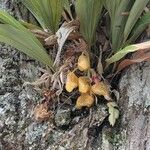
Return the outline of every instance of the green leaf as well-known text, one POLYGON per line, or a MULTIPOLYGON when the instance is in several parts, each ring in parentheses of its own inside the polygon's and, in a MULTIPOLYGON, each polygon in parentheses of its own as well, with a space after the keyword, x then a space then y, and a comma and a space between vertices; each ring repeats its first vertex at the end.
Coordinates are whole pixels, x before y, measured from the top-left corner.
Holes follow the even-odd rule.
POLYGON ((110 125, 114 126, 116 121, 116 118, 117 120, 119 116, 119 112, 117 108, 114 108, 118 106, 117 105, 115 102, 110 102, 108 103, 107 103, 109 114, 108 120, 109 120, 110 125))
MULTIPOLYGON (((110 21, 106 24, 106 25, 108 32, 109 33, 107 33, 110 38, 111 44, 114 39, 114 37, 112 37, 113 29, 114 24, 115 20, 116 13, 119 7, 121 0, 113 0, 115 1, 109 0, 103 0, 103 4, 106 9, 108 12, 107 17, 110 17, 110 19, 105 18, 110 21)), ((112 43, 112 48, 115 49, 114 43, 113 45, 112 43)), ((120 38, 121 39, 122 39, 121 35, 120 38)))
POLYGON ((18 22, 20 21, 15 20, 13 17, 3 10, 0 10, 0 22, 2 23, 11 25, 12 27, 16 27, 15 28, 20 30, 21 31, 27 32, 28 34, 32 36, 32 38, 36 44, 38 44, 42 49, 43 47, 41 43, 40 43, 36 37, 32 34, 31 33, 30 31, 26 29, 23 25, 18 22))
POLYGON ((122 14, 129 11, 130 11, 130 9, 133 3, 133 0, 122 0, 119 5, 115 13, 115 16, 113 21, 112 22, 111 28, 112 32, 111 30, 112 34, 112 49, 115 51, 119 49, 122 45, 123 40, 124 38, 123 34, 125 25, 126 23, 126 19, 127 21, 128 16, 122 14))
POLYGON ((149 0, 136 0, 131 10, 127 21, 126 24, 124 31, 124 41, 126 41, 132 29, 142 13, 147 4, 148 4, 149 0))
POLYGON ((139 36, 146 28, 150 23, 150 12, 145 13, 139 20, 138 20, 133 29, 128 40, 125 42, 125 45, 129 45, 127 44, 134 42, 139 36))
POLYGON ((16 48, 22 52, 33 58, 50 67, 51 69, 53 64, 53 63, 50 58, 46 52, 44 48, 42 48, 42 45, 40 46, 39 47, 40 43, 37 44, 34 37, 31 33, 29 35, 29 33, 22 30, 20 30, 12 26, 5 24, 0 24, 0 41, 12 46, 16 48))
POLYGON ((148 42, 144 42, 139 44, 134 44, 126 47, 122 49, 115 54, 111 57, 107 59, 106 58, 107 65, 111 65, 110 64, 115 62, 123 58, 126 54, 140 50, 144 49, 142 50, 150 48, 150 41, 146 41, 148 42))
POLYGON ((53 64, 53 62, 52 61, 46 52, 42 45, 39 41, 32 33, 16 20, 6 12, 2 10, 0 10, 0 21, 5 24, 0 24, 0 41, 10 45, 18 49, 26 54, 31 57, 50 67, 51 69, 53 64))
POLYGON ((25 30, 25 27, 23 26, 16 20, 10 15, 5 11, 1 9, 0 10, 0 22, 6 24, 8 24, 12 26, 21 30, 25 30))
POLYGON ((87 42, 90 47, 93 43, 96 30, 97 25, 100 18, 100 16, 102 8, 102 0, 77 0, 76 3, 75 7, 77 14, 78 17, 80 22, 80 31, 82 35, 87 42))
POLYGON ((107 9, 110 16, 111 21, 113 21, 117 10, 120 4, 121 0, 113 0, 115 1, 109 0, 103 0, 104 7, 107 9))
POLYGON ((22 2, 29 10, 35 17, 42 27, 42 28, 46 30, 48 29, 52 31, 54 33, 58 30, 59 26, 59 23, 61 19, 62 9, 63 11, 63 5, 64 1, 62 0, 22 0, 22 2))
POLYGON ((146 27, 148 23, 148 15, 143 17, 142 18, 141 15, 149 1, 150 0, 107 0, 103 1, 105 7, 108 11, 109 17, 110 15, 111 26, 110 33, 110 37, 112 44, 112 49, 113 51, 117 51, 119 50, 128 44, 129 44, 135 41, 137 38, 142 32, 146 27), (142 21, 145 21, 144 24, 142 21))
POLYGON ((108 10, 111 21, 111 38, 110 36, 112 43, 112 49, 116 51, 117 50, 121 47, 123 40, 124 36, 123 35, 124 29, 126 22, 126 21, 128 17, 127 15, 123 15, 123 13, 125 13, 129 11, 130 11, 131 7, 135 0, 106 0, 105 2, 104 0, 104 5, 107 10, 108 10))

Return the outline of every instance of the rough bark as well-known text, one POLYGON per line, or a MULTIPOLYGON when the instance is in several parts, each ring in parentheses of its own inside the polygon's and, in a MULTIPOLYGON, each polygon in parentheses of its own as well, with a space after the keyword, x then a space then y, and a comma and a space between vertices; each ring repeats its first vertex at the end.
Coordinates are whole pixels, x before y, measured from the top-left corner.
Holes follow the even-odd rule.
MULTIPOLYGON (((121 97, 119 101, 119 105, 121 114, 120 129, 121 136, 125 138, 125 142, 123 145, 124 149, 133 150, 149 150, 150 148, 150 63, 140 63, 142 64, 132 66, 127 70, 125 72, 121 79, 119 89, 120 87, 120 91, 121 97)), ((123 149, 122 147, 119 149, 123 149)))
MULTIPOLYGON (((69 129, 63 130, 54 126, 52 122, 48 121, 40 123, 35 121, 32 116, 34 107, 35 107, 41 98, 40 94, 30 85, 22 86, 24 81, 33 81, 41 75, 40 71, 37 69, 41 66, 37 62, 20 53, 12 47, 1 44, 0 47, 0 150, 7 150, 48 150, 52 149, 61 150, 79 149, 108 150, 150 150, 150 91, 149 93, 150 85, 150 63, 142 63, 138 65, 135 65, 124 71, 119 84, 120 98, 118 102, 121 114, 117 124, 113 129, 102 123, 107 114, 104 106, 98 106, 98 108, 92 111, 91 115, 81 118, 75 117, 72 121, 72 125, 69 129)), ((0 1, 2 7, 6 9, 6 8, 16 16, 20 15, 16 6, 11 0, 6 3, 3 3, 7 1, 0 1)), ((24 10, 25 13, 24 18, 28 18, 29 14, 27 10, 24 10)))

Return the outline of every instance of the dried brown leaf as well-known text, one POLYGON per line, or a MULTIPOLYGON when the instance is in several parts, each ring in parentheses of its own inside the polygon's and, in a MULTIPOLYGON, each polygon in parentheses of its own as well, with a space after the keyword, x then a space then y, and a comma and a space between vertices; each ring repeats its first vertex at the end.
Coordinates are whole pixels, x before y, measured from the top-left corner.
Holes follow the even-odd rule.
POLYGON ((80 39, 78 44, 75 40, 76 47, 76 51, 79 52, 87 51, 88 50, 88 46, 86 42, 82 39, 80 39))
POLYGON ((32 29, 31 32, 35 34, 39 35, 45 38, 47 38, 49 35, 50 34, 42 30, 36 29, 32 29))
POLYGON ((64 44, 71 32, 78 28, 79 26, 78 21, 74 21, 76 20, 72 21, 71 21, 68 23, 65 22, 59 29, 56 33, 58 45, 58 49, 57 53, 54 63, 55 66, 57 64, 58 65, 60 61, 60 59, 62 48, 64 44))
POLYGON ((45 39, 45 45, 48 45, 49 46, 53 45, 57 43, 57 36, 56 35, 53 35, 49 36, 49 37, 45 39))
POLYGON ((135 53, 132 59, 126 59, 121 62, 118 66, 117 71, 118 72, 122 70, 128 66, 133 64, 138 63, 145 61, 150 61, 150 49, 144 49, 146 50, 141 50, 135 53))

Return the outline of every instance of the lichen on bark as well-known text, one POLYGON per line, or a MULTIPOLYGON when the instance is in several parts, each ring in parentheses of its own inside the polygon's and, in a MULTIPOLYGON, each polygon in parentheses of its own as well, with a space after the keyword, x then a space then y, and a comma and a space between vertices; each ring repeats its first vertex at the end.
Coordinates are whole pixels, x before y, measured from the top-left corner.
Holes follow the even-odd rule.
MULTIPOLYGON (((0 149, 5 150, 35 150, 43 150, 58 149, 62 150, 73 149, 82 149, 105 150, 150 150, 150 91, 149 93, 150 85, 150 63, 141 63, 138 65, 134 65, 126 70, 124 72, 120 80, 119 86, 120 98, 118 102, 121 115, 116 125, 113 129, 110 127, 101 124, 105 119, 107 112, 103 110, 106 107, 99 107, 93 111, 92 115, 84 117, 81 121, 77 116, 67 124, 67 125, 72 121, 72 125, 69 129, 65 130, 56 127, 49 121, 39 123, 33 119, 33 109, 41 99, 41 95, 30 85, 22 86, 24 81, 33 81, 41 75, 41 72, 37 69, 40 65, 39 63, 29 58, 25 55, 20 53, 15 49, 2 43, 0 45, 0 149), (95 126, 91 128, 89 120, 95 121, 95 126)), ((26 20, 30 20, 30 15, 26 9, 21 13, 16 11, 23 10, 16 7, 13 0, 9 1, 5 1, 0 1, 0 6, 8 10, 17 18, 22 17, 26 20)))

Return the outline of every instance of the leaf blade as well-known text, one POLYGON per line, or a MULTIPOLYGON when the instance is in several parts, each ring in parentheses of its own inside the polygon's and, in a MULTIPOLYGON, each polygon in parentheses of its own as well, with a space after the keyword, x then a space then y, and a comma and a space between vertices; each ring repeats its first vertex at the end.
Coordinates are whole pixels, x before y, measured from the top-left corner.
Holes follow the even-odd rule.
POLYGON ((149 49, 150 47, 150 41, 146 41, 148 42, 142 42, 144 43, 130 45, 122 49, 112 56, 110 58, 106 59, 106 61, 107 65, 111 65, 110 64, 120 60, 121 59, 127 54, 133 52, 140 50, 149 49))
POLYGON ((5 11, 1 9, 0 10, 0 22, 6 24, 8 24, 12 26, 21 30, 24 30, 26 28, 23 26, 16 20, 10 15, 5 11))
POLYGON ((148 4, 149 0, 136 0, 131 10, 127 21, 125 26, 124 33, 124 41, 126 41, 132 29, 142 13, 146 5, 148 4))
POLYGON ((59 26, 59 23, 60 21, 63 8, 63 1, 61 0, 43 0, 45 1, 41 0, 22 0, 22 2, 29 10, 35 17, 38 21, 44 30, 50 30, 54 33, 56 32, 59 26))
POLYGON ((96 29, 99 19, 102 8, 102 1, 100 0, 77 0, 76 3, 75 7, 77 14, 78 18, 79 16, 80 26, 80 31, 84 38, 90 46, 92 45, 95 34, 96 29))
POLYGON ((117 68, 117 72, 119 72, 128 66, 133 64, 138 63, 145 61, 150 61, 150 50, 142 50, 137 52, 136 52, 133 57, 134 58, 129 59, 125 59, 121 62, 119 64, 117 68))
POLYGON ((5 24, 0 24, 0 41, 12 46, 18 49, 22 52, 33 58, 50 67, 50 68, 54 68, 52 66, 53 62, 52 61, 44 49, 45 48, 42 48, 37 44, 33 41, 35 40, 31 38, 33 37, 26 32, 20 30, 13 27, 9 25, 5 24))
POLYGON ((129 38, 125 43, 124 45, 126 45, 133 42, 134 40, 135 42, 135 38, 136 40, 139 36, 146 28, 150 23, 150 12, 145 13, 139 20, 138 20, 131 33, 129 38))

